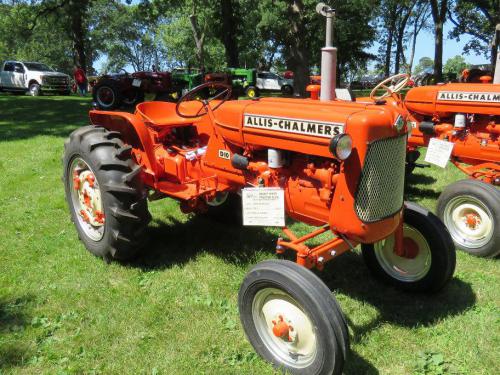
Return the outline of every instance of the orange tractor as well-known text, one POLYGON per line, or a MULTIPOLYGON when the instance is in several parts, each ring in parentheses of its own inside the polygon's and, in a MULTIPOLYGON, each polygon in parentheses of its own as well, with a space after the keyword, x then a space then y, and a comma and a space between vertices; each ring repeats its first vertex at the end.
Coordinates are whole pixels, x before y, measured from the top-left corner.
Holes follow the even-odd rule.
MULTIPOLYGON (((454 183, 446 187, 438 200, 437 213, 447 227, 457 247, 474 255, 488 257, 494 257, 500 253, 500 169, 500 84, 460 83, 420 87, 411 89, 406 95, 405 106, 411 114, 414 126, 409 139, 409 155, 410 166, 419 158, 418 147, 428 147, 427 154, 447 162, 449 157, 453 164, 471 178, 454 183)), ((491 78, 484 77, 483 82, 491 82, 491 78)))
MULTIPOLYGON (((240 288, 238 300, 241 322, 249 341, 261 356, 278 367, 295 374, 341 374, 349 349, 349 336, 345 317, 330 290, 310 269, 322 269, 327 262, 360 245, 367 265, 374 275, 404 290, 430 292, 441 290, 451 278, 455 268, 455 250, 449 233, 438 218, 423 208, 403 200, 408 115, 399 96, 394 94, 384 102, 358 103, 335 100, 334 72, 324 71, 334 66, 336 50, 328 44, 323 50, 322 69, 322 100, 281 98, 231 100, 231 87, 222 83, 205 83, 188 92, 176 104, 165 102, 145 102, 138 105, 134 114, 93 110, 90 114, 91 125, 75 130, 66 142, 63 161, 65 190, 70 212, 81 240, 91 253, 107 259, 129 259, 144 246, 149 218, 147 200, 168 197, 179 201, 182 212, 200 213, 223 209, 234 196, 242 195, 243 224, 282 226, 284 237, 277 240, 276 252, 291 251, 297 261, 273 260, 259 263, 247 274, 240 288), (285 226, 285 212, 291 218, 319 228, 299 237, 285 226), (195 99, 208 88, 213 96, 208 99, 195 99), (329 233, 331 237, 318 245, 316 241, 329 233), (314 247, 307 243, 316 238, 314 247)), ((319 9, 330 22, 334 12, 323 4, 319 9)))

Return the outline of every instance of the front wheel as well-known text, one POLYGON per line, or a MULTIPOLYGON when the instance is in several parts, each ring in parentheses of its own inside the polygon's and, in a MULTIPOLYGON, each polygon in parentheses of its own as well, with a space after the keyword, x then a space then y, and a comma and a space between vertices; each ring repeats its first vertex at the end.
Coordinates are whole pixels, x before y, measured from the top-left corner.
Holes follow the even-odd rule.
POLYGON ((293 90, 292 86, 288 85, 284 85, 283 87, 282 85, 281 91, 284 96, 292 96, 293 94, 293 90))
POLYGON ((492 185, 476 180, 462 180, 446 187, 438 200, 437 213, 447 227, 457 247, 462 250, 472 255, 483 257, 494 257, 500 253, 500 191, 492 185))
POLYGON ((41 88, 40 84, 36 83, 31 83, 29 87, 29 95, 32 96, 40 96, 41 94, 41 88))
POLYGON ((435 215, 418 205, 406 202, 403 216, 404 222, 403 226, 404 234, 404 255, 400 256, 394 252, 395 238, 394 234, 374 244, 362 244, 362 252, 366 265, 375 276, 403 290, 425 292, 434 292, 442 289, 451 278, 455 269, 456 259, 455 249, 451 237, 443 223, 435 215))
POLYGON ((341 374, 349 346, 348 334, 346 322, 338 304, 324 283, 310 271, 290 261, 272 260, 259 263, 246 276, 240 288, 238 302, 241 321, 247 337, 258 354, 278 368, 293 374, 341 374))

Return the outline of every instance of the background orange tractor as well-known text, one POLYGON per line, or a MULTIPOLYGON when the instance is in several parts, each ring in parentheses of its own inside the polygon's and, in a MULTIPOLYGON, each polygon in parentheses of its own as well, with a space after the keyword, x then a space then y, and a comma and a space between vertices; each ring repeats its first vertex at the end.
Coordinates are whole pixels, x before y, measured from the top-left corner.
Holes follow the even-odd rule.
MULTIPOLYGON (((474 255, 492 257, 500 253, 500 169, 500 84, 459 83, 420 87, 411 89, 406 95, 405 106, 411 114, 414 126, 409 141, 410 152, 408 158, 411 163, 418 159, 419 154, 417 148, 423 146, 428 147, 426 159, 438 158, 445 162, 450 158, 451 162, 471 178, 454 183, 445 188, 438 201, 437 212, 449 230, 457 247, 474 255)), ((483 82, 492 82, 490 77, 483 82)))
MULTIPOLYGON (((90 111, 91 125, 74 131, 65 144, 64 177, 67 201, 80 238, 90 252, 105 259, 128 259, 145 245, 146 227, 150 217, 146 200, 167 197, 178 200, 184 212, 200 213, 223 209, 235 197, 241 194, 244 224, 282 226, 284 237, 277 240, 277 253, 294 253, 296 262, 273 260, 259 263, 245 277, 239 291, 239 306, 241 322, 250 342, 261 356, 279 367, 295 374, 341 374, 349 349, 349 337, 346 321, 338 304, 328 288, 309 268, 322 269, 325 263, 360 244, 367 265, 374 275, 404 290, 432 292, 443 288, 453 275, 455 264, 455 250, 450 236, 440 220, 422 207, 403 201, 407 139, 407 114, 398 95, 394 93, 384 102, 355 103, 335 100, 335 67, 336 50, 327 40, 327 45, 323 50, 321 100, 274 98, 247 100, 231 100, 231 87, 218 82, 200 85, 182 97, 178 103, 146 102, 138 105, 135 113, 90 111), (300 238, 285 225, 285 213, 291 218, 319 228, 300 238), (195 100, 208 87, 213 96, 209 99, 195 100), (315 245, 307 245, 313 238, 315 245)), ((318 9, 332 27, 333 10, 321 3, 318 9)))

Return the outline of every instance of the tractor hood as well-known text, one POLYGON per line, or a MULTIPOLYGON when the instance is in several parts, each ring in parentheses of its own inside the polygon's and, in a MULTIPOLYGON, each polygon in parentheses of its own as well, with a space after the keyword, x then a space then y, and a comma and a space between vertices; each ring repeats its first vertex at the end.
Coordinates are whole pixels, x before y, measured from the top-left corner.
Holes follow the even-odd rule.
POLYGON ((451 84, 417 87, 409 90, 405 99, 405 105, 410 112, 425 116, 432 116, 437 115, 442 117, 446 117, 455 113, 470 113, 490 115, 500 115, 500 85, 496 84, 452 83, 451 84))
POLYGON ((216 124, 220 132, 227 141, 241 147, 248 147, 252 149, 269 148, 275 148, 326 157, 332 157, 329 148, 331 140, 335 135, 346 133, 353 137, 354 145, 358 142, 370 142, 377 139, 397 136, 405 131, 405 126, 395 127, 396 123, 406 123, 406 114, 401 108, 391 104, 381 105, 370 103, 363 103, 336 101, 323 102, 309 99, 296 99, 267 98, 258 100, 227 101, 220 109, 215 112, 216 124))

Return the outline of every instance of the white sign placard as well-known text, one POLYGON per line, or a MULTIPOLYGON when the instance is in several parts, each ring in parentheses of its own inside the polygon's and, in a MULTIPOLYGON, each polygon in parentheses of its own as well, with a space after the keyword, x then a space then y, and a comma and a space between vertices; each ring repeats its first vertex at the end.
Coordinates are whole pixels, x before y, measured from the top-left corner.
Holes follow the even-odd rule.
POLYGON ((429 143, 426 154, 425 159, 426 162, 436 165, 442 168, 445 168, 447 163, 449 160, 453 149, 454 143, 449 142, 437 139, 438 138, 432 138, 429 143))
POLYGON ((139 79, 133 79, 132 84, 132 86, 136 87, 140 87, 141 85, 141 80, 139 79))
POLYGON ((276 226, 281 227, 285 226, 285 215, 284 190, 279 188, 248 188, 242 189, 243 223, 246 226, 276 226))

